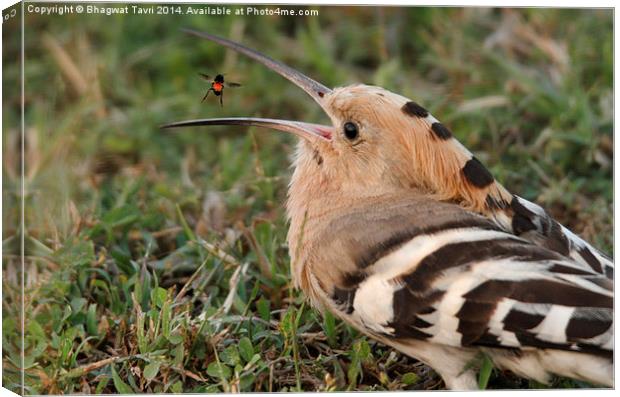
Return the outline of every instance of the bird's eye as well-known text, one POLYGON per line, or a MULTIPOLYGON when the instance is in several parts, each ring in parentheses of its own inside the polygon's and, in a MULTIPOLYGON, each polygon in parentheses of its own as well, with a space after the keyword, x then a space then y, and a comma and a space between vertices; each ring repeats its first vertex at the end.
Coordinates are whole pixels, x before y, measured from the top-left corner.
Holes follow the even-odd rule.
POLYGON ((351 122, 346 122, 344 125, 344 131, 345 135, 349 140, 353 140, 357 138, 359 133, 358 134, 358 129, 357 125, 351 122))

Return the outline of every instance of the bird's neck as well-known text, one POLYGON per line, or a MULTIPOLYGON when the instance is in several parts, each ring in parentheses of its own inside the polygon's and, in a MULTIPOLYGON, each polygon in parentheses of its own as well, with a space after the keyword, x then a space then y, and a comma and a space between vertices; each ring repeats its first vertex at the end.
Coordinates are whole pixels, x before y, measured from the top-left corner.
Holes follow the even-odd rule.
MULTIPOLYGON (((352 205, 376 196, 386 195, 387 186, 381 186, 372 182, 352 184, 335 175, 331 175, 329 171, 303 162, 308 160, 298 158, 289 188, 286 209, 290 224, 287 237, 291 262, 291 273, 296 287, 302 288, 308 294, 316 290, 318 286, 312 286, 312 277, 306 264, 312 254, 313 247, 323 228, 337 219, 339 215, 348 211, 352 205)), ((311 300, 315 302, 315 297, 310 296, 311 300)))

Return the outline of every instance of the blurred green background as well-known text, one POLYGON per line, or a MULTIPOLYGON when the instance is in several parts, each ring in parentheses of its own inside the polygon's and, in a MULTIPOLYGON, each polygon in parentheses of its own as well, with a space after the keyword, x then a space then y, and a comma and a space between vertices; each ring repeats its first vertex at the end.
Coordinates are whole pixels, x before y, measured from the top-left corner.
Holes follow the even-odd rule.
MULTIPOLYGON (((21 364, 25 369, 25 393, 88 393, 443 389, 442 380, 429 368, 366 338, 328 314, 324 317, 304 303, 303 295, 291 287, 285 235, 287 228, 283 210, 294 138, 281 134, 242 128, 193 129, 176 132, 158 130, 161 124, 182 119, 231 116, 259 116, 325 123, 329 120, 303 91, 263 66, 219 46, 181 33, 178 28, 189 27, 237 40, 295 68, 330 87, 360 82, 377 85, 409 97, 429 109, 478 157, 509 190, 541 204, 560 222, 607 252, 612 250, 613 74, 613 19, 611 10, 279 6, 286 9, 318 9, 318 17, 152 15, 88 15, 40 16, 26 13, 25 28, 25 310, 25 360, 20 359, 19 222, 20 176, 20 29, 15 19, 3 24, 3 234, 3 386, 19 391, 21 364), (220 74, 244 86, 226 90, 223 109, 213 96, 200 103, 208 86, 197 73, 220 74)), ((548 387, 488 368, 481 383, 490 388, 535 388, 548 387)), ((557 378, 551 387, 579 387, 588 385, 557 378)))

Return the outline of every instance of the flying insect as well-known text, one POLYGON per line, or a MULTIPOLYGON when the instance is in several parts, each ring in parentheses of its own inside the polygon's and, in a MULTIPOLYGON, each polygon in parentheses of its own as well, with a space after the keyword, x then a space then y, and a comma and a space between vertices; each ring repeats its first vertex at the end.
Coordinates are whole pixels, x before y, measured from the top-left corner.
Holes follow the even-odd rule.
POLYGON ((212 80, 210 76, 203 73, 198 73, 202 78, 210 82, 211 86, 207 91, 201 102, 205 101, 211 91, 213 91, 214 95, 220 97, 220 104, 223 108, 223 96, 225 87, 240 87, 242 84, 231 82, 225 83, 224 79, 224 75, 218 73, 212 80))

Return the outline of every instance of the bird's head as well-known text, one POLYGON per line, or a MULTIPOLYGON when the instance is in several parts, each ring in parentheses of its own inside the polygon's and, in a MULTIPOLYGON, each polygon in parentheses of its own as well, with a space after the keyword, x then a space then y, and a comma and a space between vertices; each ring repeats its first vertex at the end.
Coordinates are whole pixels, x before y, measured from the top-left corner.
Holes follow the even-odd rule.
POLYGON ((482 211, 491 203, 500 204, 508 195, 485 168, 453 137, 449 130, 422 107, 404 97, 379 87, 358 84, 331 89, 295 70, 256 51, 224 38, 201 32, 186 30, 189 34, 209 40, 239 52, 262 63, 297 85, 316 101, 331 120, 331 125, 321 125, 295 121, 247 117, 191 120, 167 124, 165 128, 214 125, 240 125, 264 127, 294 134, 301 138, 295 158, 294 171, 289 190, 288 214, 291 219, 291 233, 308 218, 349 204, 360 197, 377 196, 410 189, 444 200, 452 200, 470 208, 482 211))

